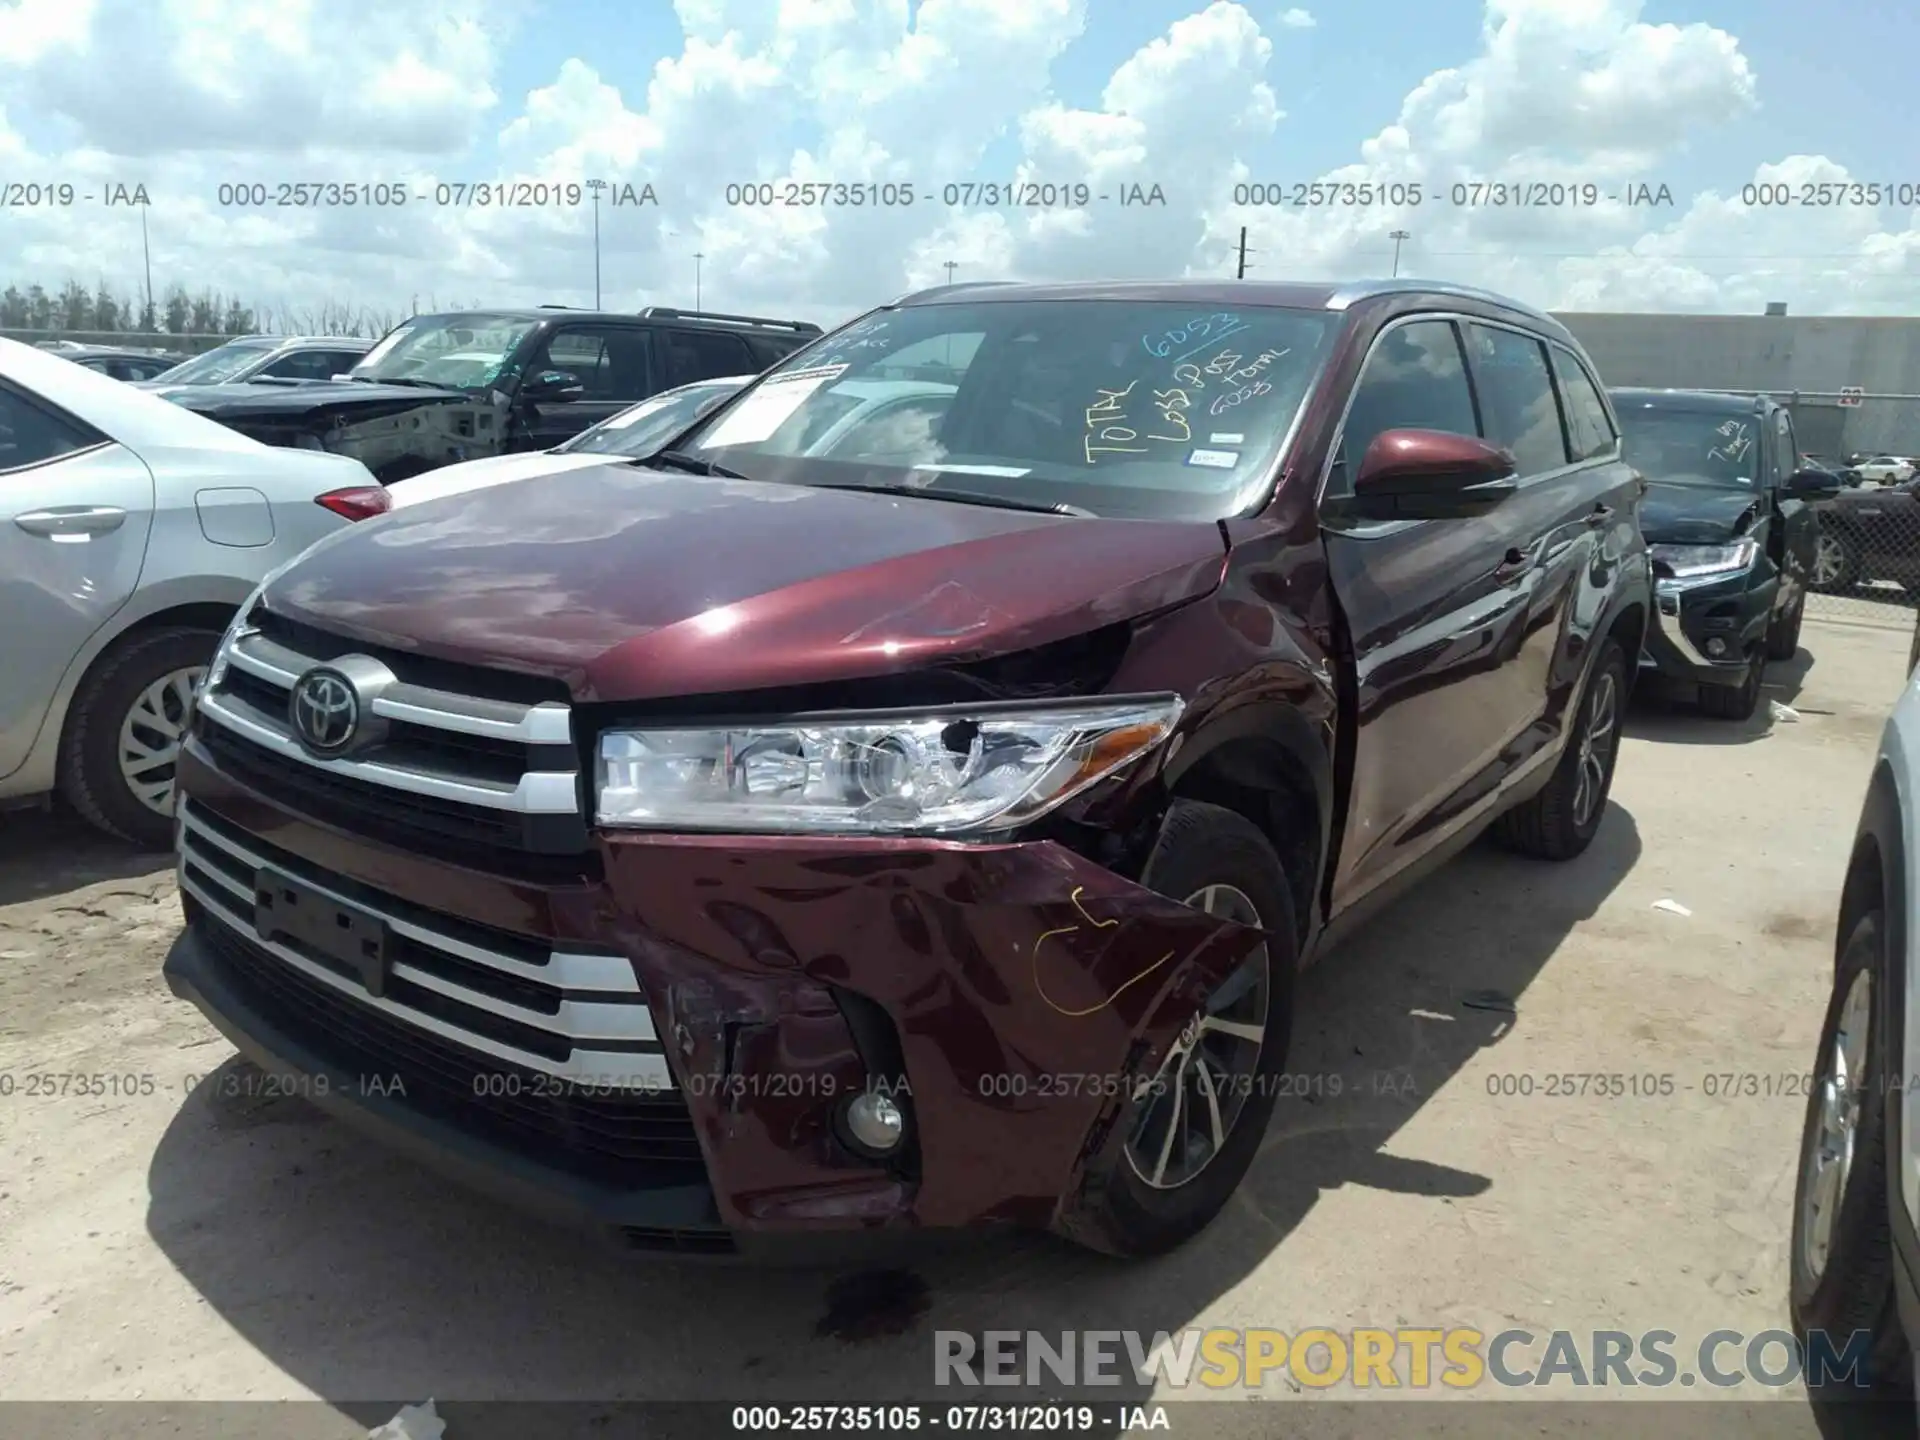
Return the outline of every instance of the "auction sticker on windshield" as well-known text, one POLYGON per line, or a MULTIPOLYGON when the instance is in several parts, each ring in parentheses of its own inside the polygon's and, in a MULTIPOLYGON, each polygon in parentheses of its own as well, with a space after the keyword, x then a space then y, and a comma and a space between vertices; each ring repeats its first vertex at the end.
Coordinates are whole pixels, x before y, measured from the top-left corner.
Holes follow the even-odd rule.
POLYGON ((726 415, 713 432, 702 438, 699 449, 711 449, 763 441, 770 437, 814 391, 843 372, 847 367, 843 365, 813 368, 767 378, 726 415))

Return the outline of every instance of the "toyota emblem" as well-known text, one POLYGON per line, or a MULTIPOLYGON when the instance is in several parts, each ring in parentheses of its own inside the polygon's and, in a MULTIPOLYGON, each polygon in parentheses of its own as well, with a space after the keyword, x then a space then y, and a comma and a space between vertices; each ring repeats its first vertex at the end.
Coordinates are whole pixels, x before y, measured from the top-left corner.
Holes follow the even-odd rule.
POLYGON ((290 717, 293 731, 304 747, 318 755, 336 755, 349 747, 360 727, 362 703, 354 685, 346 676, 331 668, 313 668, 301 675, 292 688, 290 698, 290 717))

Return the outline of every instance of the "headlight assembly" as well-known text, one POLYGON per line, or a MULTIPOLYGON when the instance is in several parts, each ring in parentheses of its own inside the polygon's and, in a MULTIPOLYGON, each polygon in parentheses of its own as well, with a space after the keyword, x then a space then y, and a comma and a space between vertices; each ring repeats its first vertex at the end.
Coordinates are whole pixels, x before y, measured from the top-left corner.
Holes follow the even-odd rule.
POLYGON ((597 824, 663 830, 757 833, 949 835, 1015 826, 1039 816, 1152 750, 1169 735, 1184 706, 1177 697, 1163 696, 1028 709, 791 720, 723 727, 620 729, 602 733, 596 752, 597 824))
POLYGON ((1708 545, 1655 544, 1649 547, 1651 557, 1666 579, 1689 580, 1736 573, 1747 569, 1758 556, 1758 544, 1753 538, 1744 538, 1729 544, 1708 545))

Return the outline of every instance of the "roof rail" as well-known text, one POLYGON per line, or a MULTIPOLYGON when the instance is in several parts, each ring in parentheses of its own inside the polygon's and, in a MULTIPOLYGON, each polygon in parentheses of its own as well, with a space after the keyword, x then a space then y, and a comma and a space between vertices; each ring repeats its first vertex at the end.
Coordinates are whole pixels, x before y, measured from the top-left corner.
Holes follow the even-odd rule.
POLYGON ((1564 323, 1550 313, 1505 294, 1456 282, 1408 277, 1356 280, 1336 291, 1326 302, 1326 309, 1343 310, 1361 300, 1392 294, 1425 293, 1488 302, 1565 329, 1564 323))
POLYGON ((904 293, 889 304, 897 306, 911 302, 920 302, 947 295, 1019 284, 1020 282, 1008 280, 982 280, 953 283, 904 293))
POLYGON ((780 329, 802 334, 822 334, 821 326, 807 322, 787 321, 757 316, 651 306, 639 312, 641 318, 695 320, 780 329))

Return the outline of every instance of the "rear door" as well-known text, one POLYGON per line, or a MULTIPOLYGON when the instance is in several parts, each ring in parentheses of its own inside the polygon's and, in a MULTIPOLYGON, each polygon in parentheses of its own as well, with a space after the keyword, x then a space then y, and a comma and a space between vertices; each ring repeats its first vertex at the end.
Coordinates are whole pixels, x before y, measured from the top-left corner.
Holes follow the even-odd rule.
POLYGON ((752 353, 741 336, 726 332, 672 328, 661 332, 667 359, 666 388, 702 380, 756 374, 765 367, 752 353))
MULTIPOLYGON (((1550 533, 1564 503, 1554 487, 1536 484, 1487 515, 1457 520, 1359 521, 1322 514, 1329 576, 1354 653, 1357 719, 1349 808, 1330 897, 1332 913, 1344 910, 1428 852, 1437 841, 1484 810, 1506 753, 1541 712, 1544 681, 1523 678, 1522 668, 1540 668, 1530 635, 1550 533)), ((1391 321, 1376 338, 1352 394, 1323 488, 1324 501, 1351 495, 1353 471, 1373 439, 1386 429, 1415 428, 1491 437, 1464 357, 1469 325, 1465 318, 1421 315, 1391 321)), ((1541 455, 1547 441, 1562 444, 1557 410, 1531 450, 1535 470, 1562 468, 1541 455)))
POLYGON ((143 566, 155 500, 153 477, 139 457, 66 412, 0 378, 0 617, 0 774, 10 774, 24 762, 45 717, 50 699, 71 661, 88 640, 133 594, 143 566))
POLYGON ((562 371, 578 376, 584 391, 578 399, 530 402, 522 404, 516 449, 549 449, 665 387, 657 383, 646 330, 640 326, 590 325, 565 325, 552 332, 523 372, 523 382, 546 371, 562 371))

